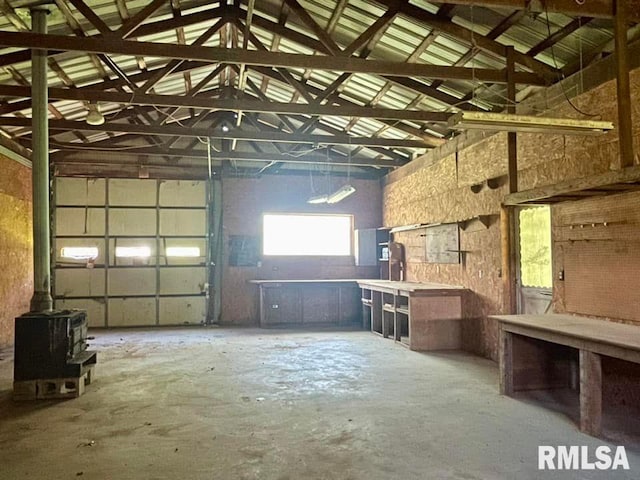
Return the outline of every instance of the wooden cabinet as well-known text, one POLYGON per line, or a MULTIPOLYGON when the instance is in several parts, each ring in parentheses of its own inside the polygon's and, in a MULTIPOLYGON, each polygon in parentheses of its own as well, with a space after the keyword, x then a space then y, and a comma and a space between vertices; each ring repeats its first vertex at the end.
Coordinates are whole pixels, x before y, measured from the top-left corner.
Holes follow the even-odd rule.
POLYGON ((288 326, 336 325, 341 326, 359 324, 361 317, 360 292, 356 280, 255 280, 250 282, 258 285, 260 296, 260 327, 277 326, 288 326))
POLYGON ((354 246, 355 264, 358 266, 379 266, 381 271, 381 278, 388 278, 389 242, 389 228, 370 228, 368 229, 359 229, 354 231, 354 246))
POLYGON ((355 264, 358 266, 374 266, 378 265, 377 233, 377 229, 372 228, 368 229, 359 229, 354 231, 354 244, 355 264))
POLYGON ((298 291, 285 288, 267 288, 262 291, 261 305, 261 311, 264 317, 264 323, 272 325, 275 324, 294 324, 300 322, 300 314, 302 303, 298 291))

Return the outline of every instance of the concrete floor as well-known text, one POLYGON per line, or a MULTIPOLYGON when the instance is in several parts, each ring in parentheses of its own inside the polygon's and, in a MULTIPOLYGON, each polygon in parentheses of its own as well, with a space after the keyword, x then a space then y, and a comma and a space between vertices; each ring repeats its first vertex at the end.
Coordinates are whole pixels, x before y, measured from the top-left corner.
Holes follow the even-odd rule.
POLYGON ((96 378, 83 397, 69 401, 16 404, 10 399, 12 375, 11 352, 0 353, 0 479, 154 479, 368 479, 457 479, 640 478, 640 442, 638 437, 620 433, 609 437, 612 443, 580 434, 573 420, 562 411, 550 409, 550 399, 513 399, 497 395, 497 367, 490 361, 459 352, 430 354, 415 353, 364 331, 297 331, 210 328, 198 329, 96 331, 92 347, 100 352, 96 378), (625 445, 631 467, 629 472, 541 472, 537 470, 537 445, 625 445))

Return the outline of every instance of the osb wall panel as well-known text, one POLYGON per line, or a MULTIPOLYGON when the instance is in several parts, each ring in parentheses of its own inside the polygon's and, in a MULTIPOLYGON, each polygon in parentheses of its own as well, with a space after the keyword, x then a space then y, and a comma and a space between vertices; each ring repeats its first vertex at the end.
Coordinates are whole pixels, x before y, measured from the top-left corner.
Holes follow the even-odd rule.
POLYGON ((0 209, 0 270, 2 274, 0 278, 0 347, 13 343, 14 329, 14 318, 28 310, 33 289, 32 276, 32 235, 31 212, 31 170, 10 159, 0 156, 0 209))
MULTIPOLYGON (((572 136, 537 134, 518 134, 518 160, 520 172, 519 177, 519 190, 527 189, 555 183, 572 178, 578 178, 599 173, 618 168, 619 162, 619 146, 617 130, 598 136, 572 136)), ((580 110, 591 115, 593 119, 613 121, 617 125, 616 82, 612 80, 571 100, 573 105, 580 110)), ((640 163, 640 111, 638 107, 640 100, 640 68, 630 73, 630 82, 632 97, 633 137, 635 149, 636 163, 640 163)), ((586 118, 566 102, 561 102, 560 106, 547 111, 545 115, 557 117, 586 118)))
MULTIPOLYGON (((418 223, 430 223, 462 221, 480 215, 494 215, 499 213, 501 203, 506 191, 504 186, 495 190, 483 189, 478 195, 471 192, 470 186, 480 184, 489 178, 504 177, 507 172, 507 134, 498 132, 475 144, 439 159, 426 157, 419 160, 424 165, 421 169, 406 168, 406 174, 395 172, 384 187, 383 222, 384 226, 397 226, 418 223)), ((407 276, 409 280, 442 282, 465 286, 475 292, 466 303, 464 329, 464 348, 491 358, 497 359, 496 327, 486 316, 504 312, 502 287, 500 277, 500 234, 499 227, 495 221, 486 232, 461 232, 462 248, 483 253, 468 253, 464 263, 458 266, 432 265, 414 257, 407 264, 407 276)), ((618 166, 618 144, 616 132, 595 137, 530 134, 518 134, 518 147, 519 189, 523 190, 608 171, 618 166)), ((578 108, 599 118, 617 122, 616 93, 615 81, 610 81, 572 100, 578 108)), ((640 152, 640 81, 640 68, 631 73, 635 152, 640 152)), ((585 118, 565 101, 560 101, 560 105, 546 112, 550 116, 585 118)))
POLYGON ((568 312, 640 321, 640 298, 637 294, 640 289, 640 253, 637 249, 637 241, 633 244, 624 242, 599 242, 571 242, 564 247, 565 308, 568 312))
MULTIPOLYGON (((552 207, 554 291, 554 311, 603 317, 607 320, 640 325, 640 302, 637 293, 640 288, 640 205, 640 193, 624 194, 565 203, 552 207), (564 272, 564 281, 559 280, 560 272, 564 272)), ((604 381, 602 394, 609 402, 640 406, 640 366, 606 357, 603 362, 604 381)))
MULTIPOLYGON (((232 324, 255 325, 258 321, 258 287, 247 282, 253 279, 272 279, 375 278, 378 269, 370 267, 356 267, 352 258, 304 257, 264 257, 260 267, 233 267, 228 264, 230 235, 247 235, 260 237, 262 233, 262 213, 317 213, 354 214, 355 229, 380 227, 381 223, 382 190, 378 181, 353 179, 349 182, 356 187, 356 193, 336 205, 312 205, 305 203, 311 194, 309 175, 283 177, 269 176, 258 179, 242 178, 223 178, 223 230, 224 250, 221 318, 223 323, 232 324)), ((336 180, 335 188, 340 186, 336 180)))
POLYGON ((554 273, 554 311, 600 316, 640 324, 640 304, 637 293, 640 288, 640 254, 638 249, 640 236, 640 193, 630 193, 565 203, 553 207, 552 214, 554 273), (564 282, 558 279, 564 271, 564 282))

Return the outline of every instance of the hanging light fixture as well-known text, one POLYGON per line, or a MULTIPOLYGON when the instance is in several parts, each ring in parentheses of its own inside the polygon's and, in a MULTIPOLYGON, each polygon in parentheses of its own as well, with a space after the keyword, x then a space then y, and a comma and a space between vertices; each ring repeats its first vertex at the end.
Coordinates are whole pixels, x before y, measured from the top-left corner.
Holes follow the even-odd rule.
POLYGON ((357 190, 350 183, 351 156, 351 138, 349 137, 348 153, 347 176, 347 183, 333 193, 327 196, 327 204, 334 204, 339 202, 343 200, 353 194, 357 190))
POLYGON ((357 190, 352 185, 348 184, 343 186, 339 189, 327 197, 326 203, 330 204, 334 204, 339 202, 353 194, 357 190))
POLYGON ((317 195, 310 197, 307 201, 307 203, 312 204, 319 204, 328 203, 328 195, 317 195))
POLYGON ((574 135, 599 135, 614 129, 613 122, 574 119, 541 117, 503 113, 496 113, 469 111, 463 111, 455 114, 448 119, 448 127, 459 130, 488 130, 533 133, 544 133, 574 135))
POLYGON ((91 101, 88 105, 88 113, 86 117, 86 123, 90 125, 101 125, 105 123, 105 119, 101 112, 98 104, 91 101))

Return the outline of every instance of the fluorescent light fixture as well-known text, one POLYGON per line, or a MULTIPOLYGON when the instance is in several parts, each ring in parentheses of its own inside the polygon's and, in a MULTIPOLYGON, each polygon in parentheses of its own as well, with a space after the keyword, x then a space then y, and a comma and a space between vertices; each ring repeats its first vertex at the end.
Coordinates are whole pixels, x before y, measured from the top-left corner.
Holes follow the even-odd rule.
POLYGON ((327 197, 327 202, 325 203, 332 204, 337 203, 341 201, 354 193, 357 190, 351 185, 345 185, 327 197))
POLYGON ((312 204, 322 204, 327 203, 328 199, 328 195, 318 195, 310 197, 307 201, 307 203, 312 204))
POLYGON ((572 135, 599 135, 614 129, 613 122, 574 119, 541 117, 502 113, 474 112, 464 111, 455 114, 449 118, 448 123, 449 128, 461 130, 471 129, 534 133, 546 133, 572 135))
POLYGON ((200 257, 200 247, 166 247, 166 257, 200 257))
POLYGON ((139 258, 151 256, 151 250, 149 246, 137 246, 133 247, 116 247, 115 256, 123 258, 126 257, 139 257, 139 258))
POLYGON ((101 112, 99 107, 97 103, 90 102, 88 105, 88 113, 86 119, 86 123, 90 125, 101 125, 105 123, 105 119, 101 112))
POLYGON ((76 260, 88 260, 97 258, 99 252, 97 247, 63 247, 61 250, 61 256, 64 258, 68 258, 76 260))

